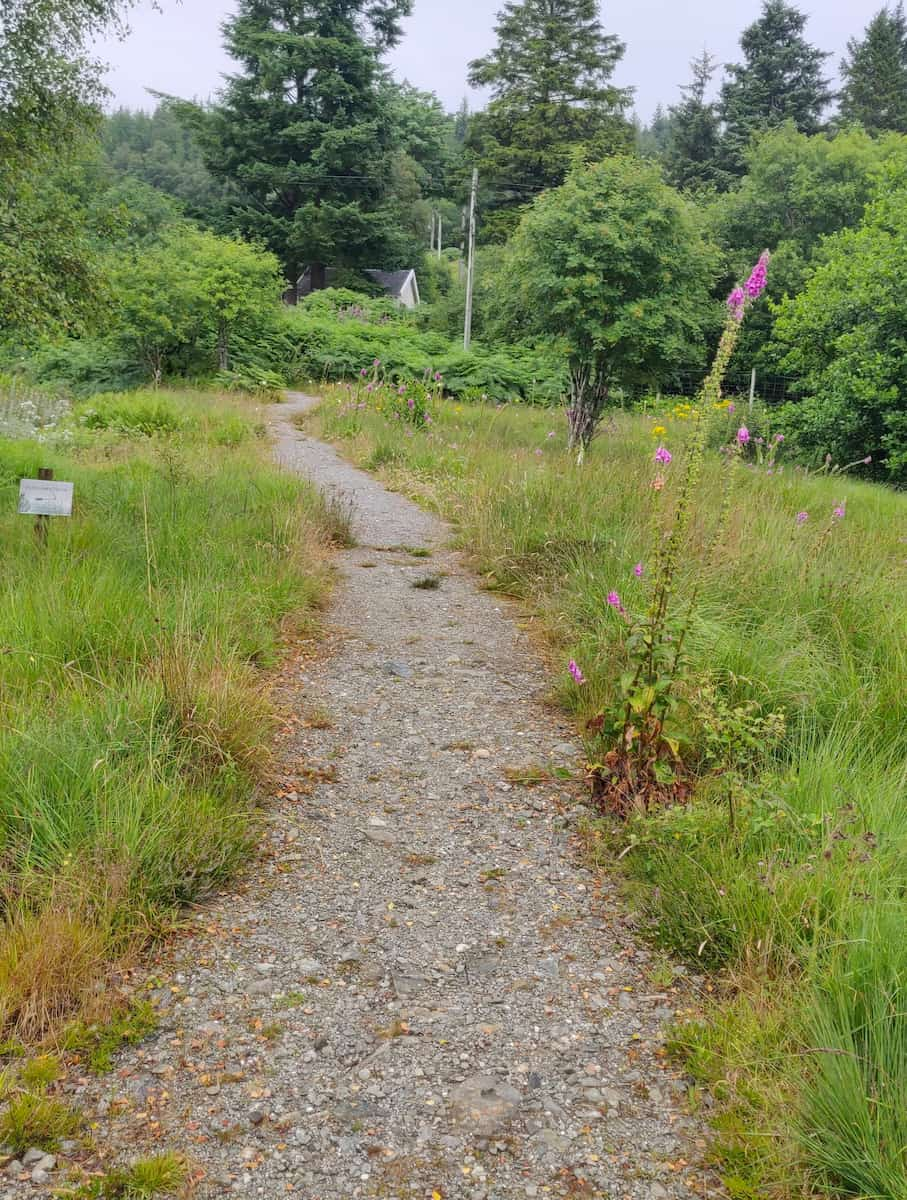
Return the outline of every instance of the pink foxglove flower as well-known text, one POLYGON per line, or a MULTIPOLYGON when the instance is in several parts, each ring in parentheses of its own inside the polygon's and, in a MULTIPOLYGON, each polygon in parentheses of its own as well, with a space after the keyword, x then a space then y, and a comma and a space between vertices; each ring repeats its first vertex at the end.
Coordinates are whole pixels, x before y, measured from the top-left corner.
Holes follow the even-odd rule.
POLYGON ((750 440, 750 433, 746 426, 742 426, 738 431, 736 438, 738 444, 742 446, 747 444, 750 440))
POLYGON ((634 575, 638 578, 642 577, 644 570, 644 564, 640 562, 635 565, 634 570, 634 575))
POLYGON ((585 678, 581 670, 575 661, 576 660, 571 660, 568 665, 568 669, 572 677, 577 685, 583 685, 585 682, 585 678))
POLYGON ((746 294, 752 299, 756 299, 761 296, 767 284, 767 273, 770 256, 766 250, 760 257, 745 285, 746 294))
POLYGON ((809 517, 808 512, 804 511, 799 511, 796 517, 796 521, 797 525, 802 525, 808 521, 809 517))
POLYGON ((660 464, 667 465, 672 462, 672 453, 664 447, 660 446, 656 450, 654 458, 656 462, 660 464))

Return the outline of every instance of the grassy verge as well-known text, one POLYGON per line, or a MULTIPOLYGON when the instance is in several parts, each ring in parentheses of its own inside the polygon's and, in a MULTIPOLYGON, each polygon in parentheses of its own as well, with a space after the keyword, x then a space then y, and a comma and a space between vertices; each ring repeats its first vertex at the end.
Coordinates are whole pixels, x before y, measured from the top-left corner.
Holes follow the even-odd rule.
MULTIPOLYGON (((707 570, 708 514, 721 503, 718 454, 704 471, 689 553, 677 580, 682 596, 700 584, 688 645, 691 668, 685 689, 688 744, 703 754, 746 712, 783 714, 783 737, 770 747, 750 746, 743 792, 732 821, 721 779, 705 778, 691 803, 617 826, 598 821, 589 830, 590 850, 605 863, 621 858, 654 938, 670 951, 718 974, 724 1002, 675 1034, 675 1047, 711 1098, 720 1135, 716 1148, 730 1192, 739 1197, 815 1193, 896 1200, 907 1198, 907 1018, 902 1001, 907 983, 907 804, 907 496, 839 476, 805 476, 788 468, 745 471, 734 495, 726 538, 707 570)), ((607 707, 625 660, 620 617, 605 599, 612 588, 631 599, 639 586, 632 569, 650 547, 651 419, 620 414, 607 425, 581 470, 565 452, 562 417, 532 410, 440 404, 423 430, 395 416, 328 399, 314 419, 359 462, 450 519, 488 585, 529 601, 560 659, 559 695, 582 721, 607 707), (580 662, 589 682, 578 688, 565 669, 569 657, 580 662)), ((685 432, 681 412, 661 435, 682 462, 685 432)))
POLYGON ((240 864, 254 833, 254 795, 266 763, 272 724, 266 689, 266 669, 277 661, 282 622, 309 623, 327 588, 325 512, 313 489, 271 467, 259 414, 249 402, 214 394, 162 392, 111 396, 81 405, 52 435, 0 441, 0 1022, 0 1043, 38 1043, 78 1016, 84 1023, 103 1017, 111 1001, 104 983, 113 968, 167 924, 181 905, 208 892, 240 864), (15 514, 19 480, 43 466, 76 485, 73 519, 53 521, 46 549, 37 545, 32 520, 15 514))

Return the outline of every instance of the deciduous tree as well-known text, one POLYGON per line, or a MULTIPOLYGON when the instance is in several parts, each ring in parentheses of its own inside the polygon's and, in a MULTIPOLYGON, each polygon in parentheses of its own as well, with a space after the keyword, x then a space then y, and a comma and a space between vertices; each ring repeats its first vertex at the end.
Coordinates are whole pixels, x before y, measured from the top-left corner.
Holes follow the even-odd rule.
POLYGON ((702 236, 695 211, 682 196, 663 181, 659 168, 633 158, 617 156, 572 171, 564 185, 543 195, 527 210, 509 247, 500 276, 498 304, 504 325, 513 336, 555 336, 563 342, 569 357, 571 383, 570 442, 582 450, 590 443, 613 386, 620 384, 656 386, 675 368, 695 366, 702 356, 706 332, 712 326, 715 309, 709 297, 716 261, 715 253, 702 236))

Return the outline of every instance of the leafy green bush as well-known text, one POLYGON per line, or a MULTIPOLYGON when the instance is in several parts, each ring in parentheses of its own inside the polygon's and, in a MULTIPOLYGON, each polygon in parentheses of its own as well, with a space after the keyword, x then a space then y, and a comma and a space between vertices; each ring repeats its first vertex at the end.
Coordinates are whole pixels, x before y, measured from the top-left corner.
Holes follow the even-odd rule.
POLYGON ((329 289, 311 296, 284 317, 299 350, 293 367, 300 377, 330 382, 359 376, 363 370, 371 374, 377 360, 384 378, 395 381, 418 380, 440 371, 446 392, 455 397, 482 396, 498 401, 520 399, 543 404, 558 403, 566 387, 565 368, 557 351, 513 346, 492 350, 476 344, 468 353, 441 333, 418 332, 414 318, 386 300, 364 301, 353 293, 329 289))
POLYGON ((803 456, 818 464, 828 454, 840 465, 867 460, 866 464, 895 483, 907 485, 907 338, 902 281, 907 273, 907 188, 901 187, 879 198, 868 210, 861 228, 836 234, 826 240, 820 264, 802 293, 782 303, 774 332, 784 368, 795 373, 807 398, 782 408, 779 419, 803 456))

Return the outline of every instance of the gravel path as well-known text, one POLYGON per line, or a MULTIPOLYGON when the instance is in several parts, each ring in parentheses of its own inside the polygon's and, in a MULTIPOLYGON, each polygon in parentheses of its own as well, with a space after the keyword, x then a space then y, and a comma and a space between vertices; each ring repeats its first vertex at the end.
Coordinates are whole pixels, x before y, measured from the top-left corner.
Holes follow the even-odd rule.
POLYGON ((651 957, 637 946, 609 886, 583 868, 571 831, 582 794, 549 768, 576 768, 580 750, 557 711, 545 704, 546 678, 511 609, 483 592, 447 548, 448 528, 294 429, 291 417, 313 402, 294 394, 271 420, 280 462, 353 502, 358 547, 343 553, 326 648, 290 663, 277 698, 292 713, 282 748, 285 794, 270 810, 269 843, 245 885, 207 906, 154 995, 164 1014, 158 1035, 121 1058, 114 1076, 75 1089, 98 1110, 97 1144, 147 1151, 150 1144, 183 1149, 203 1173, 197 1195, 344 1200, 359 1197, 486 1200, 548 1195, 649 1200, 718 1194, 688 1163, 701 1155, 702 1131, 682 1110, 683 1086, 662 1064, 658 1029, 679 999, 650 978, 651 957), (549 769, 533 787, 514 778, 549 769), (431 549, 431 557, 415 557, 406 548, 431 549), (440 585, 418 588, 427 575, 440 585))

